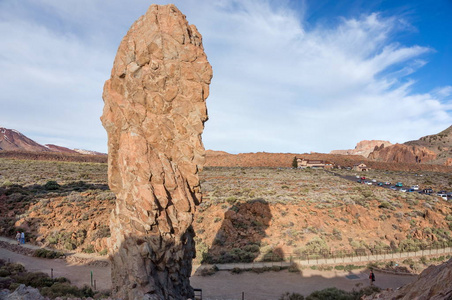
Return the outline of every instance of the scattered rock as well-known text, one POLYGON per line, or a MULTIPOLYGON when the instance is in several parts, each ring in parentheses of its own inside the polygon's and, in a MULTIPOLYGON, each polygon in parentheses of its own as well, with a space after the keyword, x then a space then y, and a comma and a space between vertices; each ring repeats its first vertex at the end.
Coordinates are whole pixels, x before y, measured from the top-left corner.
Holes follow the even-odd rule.
POLYGON ((21 284, 14 292, 6 296, 5 300, 45 300, 45 299, 40 293, 38 289, 21 284))

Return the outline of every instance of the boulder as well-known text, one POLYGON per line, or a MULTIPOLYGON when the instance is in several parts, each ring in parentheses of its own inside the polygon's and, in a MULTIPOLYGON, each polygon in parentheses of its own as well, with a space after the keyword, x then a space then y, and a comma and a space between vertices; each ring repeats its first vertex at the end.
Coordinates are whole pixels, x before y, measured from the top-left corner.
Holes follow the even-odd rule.
POLYGON ((38 289, 21 284, 14 292, 8 295, 3 299, 7 300, 45 300, 45 299, 40 293, 38 289))

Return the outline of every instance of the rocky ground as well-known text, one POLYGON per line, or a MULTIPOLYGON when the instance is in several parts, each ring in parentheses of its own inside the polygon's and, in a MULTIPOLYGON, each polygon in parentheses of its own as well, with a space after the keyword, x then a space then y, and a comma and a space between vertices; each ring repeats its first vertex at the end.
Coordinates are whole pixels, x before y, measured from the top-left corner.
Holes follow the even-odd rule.
MULTIPOLYGON (((219 168, 206 167, 201 175, 204 198, 196 213, 193 226, 196 233, 197 255, 195 263, 208 262, 219 263, 238 261, 247 262, 253 260, 276 260, 293 257, 350 251, 355 253, 390 250, 409 251, 431 246, 441 247, 450 242, 452 218, 452 204, 436 197, 410 193, 402 193, 374 186, 363 185, 320 170, 301 170, 269 168, 219 168)), ((21 161, 2 159, 0 166, 0 182, 4 183, 0 189, 1 235, 13 237, 18 228, 26 231, 28 241, 66 251, 73 250, 81 252, 106 254, 106 242, 109 235, 109 213, 114 205, 115 198, 106 185, 106 164, 21 161)), ((382 181, 403 181, 408 185, 412 184, 429 185, 437 190, 449 186, 452 178, 446 173, 424 172, 422 177, 413 172, 374 171, 366 175, 382 181)), ((421 267, 411 263, 414 272, 421 267)), ((352 171, 340 171, 345 175, 352 171)))

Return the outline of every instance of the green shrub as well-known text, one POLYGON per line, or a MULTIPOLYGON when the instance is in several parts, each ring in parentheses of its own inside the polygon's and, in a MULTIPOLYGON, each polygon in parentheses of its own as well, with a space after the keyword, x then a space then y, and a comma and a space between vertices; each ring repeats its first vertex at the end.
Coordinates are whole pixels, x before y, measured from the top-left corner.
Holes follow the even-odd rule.
POLYGON ((52 259, 59 258, 64 256, 64 253, 45 249, 43 248, 42 248, 34 251, 33 256, 38 257, 52 259))
POLYGON ((305 299, 303 295, 296 293, 292 293, 287 292, 284 294, 280 296, 279 300, 303 300, 305 299))
POLYGON ((56 181, 47 181, 45 185, 44 186, 45 189, 48 190, 57 190, 61 187, 60 186, 56 181))
POLYGON ((94 253, 95 251, 94 249, 94 245, 89 245, 81 251, 85 252, 83 253, 94 253))

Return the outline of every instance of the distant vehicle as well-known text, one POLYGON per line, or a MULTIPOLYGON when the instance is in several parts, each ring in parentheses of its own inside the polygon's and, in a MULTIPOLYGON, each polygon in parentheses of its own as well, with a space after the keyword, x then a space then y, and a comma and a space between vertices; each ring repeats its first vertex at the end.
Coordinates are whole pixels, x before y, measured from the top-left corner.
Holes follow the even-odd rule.
POLYGON ((362 183, 362 180, 360 179, 357 180, 358 183, 362 183))
POLYGON ((437 194, 438 196, 442 198, 442 199, 447 201, 448 199, 447 194, 437 194))
POLYGON ((440 194, 447 194, 447 192, 445 191, 439 191, 437 192, 438 196, 440 194))
POLYGON ((384 184, 387 185, 391 185, 391 182, 386 181, 384 184))
POLYGON ((372 179, 372 182, 376 183, 378 181, 376 179, 372 179))
POLYGON ((407 192, 407 189, 405 188, 400 188, 400 192, 407 192))
POLYGON ((370 185, 372 185, 372 182, 370 181, 365 181, 365 184, 370 185))
POLYGON ((377 185, 379 186, 383 186, 383 183, 382 182, 378 182, 377 185))
POLYGON ((426 189, 422 189, 424 190, 420 191, 420 193, 427 194, 432 194, 433 192, 434 191, 430 188, 426 189))
POLYGON ((394 185, 397 187, 403 187, 403 186, 402 182, 398 182, 394 185))
POLYGON ((392 190, 396 190, 398 189, 394 186, 393 186, 388 187, 392 190))
POLYGON ((362 175, 361 180, 366 180, 366 178, 367 177, 363 176, 362 175))
POLYGON ((357 176, 355 177, 359 179, 361 177, 359 175, 355 175, 357 176))
POLYGON ((416 190, 416 191, 419 190, 419 186, 418 185, 415 185, 411 186, 411 189, 416 190))
POLYGON ((408 192, 415 192, 416 190, 411 188, 406 191, 408 192))

